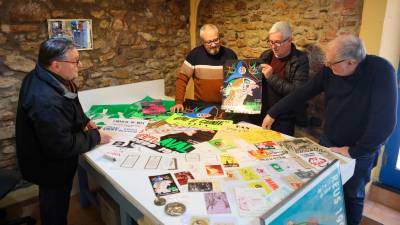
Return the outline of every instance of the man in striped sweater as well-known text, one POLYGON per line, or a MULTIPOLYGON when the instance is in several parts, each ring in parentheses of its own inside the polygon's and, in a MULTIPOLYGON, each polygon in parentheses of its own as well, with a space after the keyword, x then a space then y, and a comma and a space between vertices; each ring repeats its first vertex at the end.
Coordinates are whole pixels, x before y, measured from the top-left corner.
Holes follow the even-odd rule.
POLYGON ((202 45, 195 48, 188 54, 180 69, 176 82, 176 92, 175 97, 176 105, 171 108, 171 112, 182 112, 184 108, 183 105, 186 88, 188 81, 193 77, 194 85, 194 100, 206 103, 215 104, 221 104, 221 94, 220 90, 223 85, 223 65, 226 60, 233 59, 238 59, 234 51, 221 45, 218 28, 214 25, 210 24, 204 24, 200 30, 200 37, 202 41, 202 45))

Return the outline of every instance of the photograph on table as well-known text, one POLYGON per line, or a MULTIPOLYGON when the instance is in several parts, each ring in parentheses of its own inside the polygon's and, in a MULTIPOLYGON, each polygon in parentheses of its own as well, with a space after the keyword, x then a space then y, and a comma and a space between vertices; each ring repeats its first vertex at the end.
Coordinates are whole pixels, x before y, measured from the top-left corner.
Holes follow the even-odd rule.
POLYGON ((261 61, 258 59, 247 59, 245 60, 227 60, 223 66, 224 80, 223 86, 224 86, 222 97, 222 104, 221 108, 227 112, 251 114, 257 114, 261 112, 262 75, 260 67, 261 61))
POLYGON ((212 192, 208 193, 204 193, 204 196, 206 204, 206 209, 208 214, 220 214, 231 213, 231 211, 229 203, 227 196, 225 192, 212 192))
POLYGON ((180 191, 178 187, 173 179, 171 174, 167 173, 167 174, 158 175, 154 176, 149 176, 149 179, 154 192, 156 196, 161 196, 179 193, 180 191))
POLYGON ((193 174, 192 176, 191 172, 187 171, 183 171, 175 173, 174 174, 174 175, 180 186, 181 185, 185 185, 189 182, 187 181, 190 180, 194 179, 193 174))

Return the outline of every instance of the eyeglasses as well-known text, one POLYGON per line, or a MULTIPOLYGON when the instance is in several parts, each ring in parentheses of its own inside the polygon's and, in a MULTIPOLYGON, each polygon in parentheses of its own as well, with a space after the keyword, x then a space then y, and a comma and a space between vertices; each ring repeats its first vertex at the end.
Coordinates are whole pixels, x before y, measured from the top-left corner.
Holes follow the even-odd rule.
POLYGON ((64 62, 69 63, 76 64, 76 66, 79 66, 80 60, 80 59, 75 60, 77 61, 66 61, 68 60, 62 61, 58 61, 60 62, 64 62))
POLYGON ((274 45, 278 47, 279 47, 285 44, 285 42, 286 42, 291 38, 289 37, 284 40, 282 41, 274 41, 268 40, 268 43, 270 46, 274 45))
POLYGON ((343 60, 339 60, 334 62, 327 62, 329 61, 325 62, 325 64, 327 67, 331 67, 335 65, 345 61, 346 60, 348 59, 341 59, 343 60))
POLYGON ((220 40, 219 36, 218 38, 208 41, 204 41, 204 44, 211 46, 213 44, 218 44, 220 40))

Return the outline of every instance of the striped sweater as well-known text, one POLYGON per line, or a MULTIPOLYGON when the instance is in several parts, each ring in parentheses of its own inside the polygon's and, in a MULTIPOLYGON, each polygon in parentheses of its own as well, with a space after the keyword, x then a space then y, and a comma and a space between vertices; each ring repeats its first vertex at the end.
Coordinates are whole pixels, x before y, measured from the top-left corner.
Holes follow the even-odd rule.
POLYGON ((237 59, 236 54, 231 49, 221 46, 218 55, 212 55, 208 54, 203 46, 198 46, 191 51, 187 56, 180 69, 176 82, 176 90, 175 99, 177 104, 183 104, 187 84, 191 77, 193 78, 194 84, 194 100, 211 103, 221 103, 221 96, 220 89, 223 85, 223 65, 226 60, 233 59, 237 59))

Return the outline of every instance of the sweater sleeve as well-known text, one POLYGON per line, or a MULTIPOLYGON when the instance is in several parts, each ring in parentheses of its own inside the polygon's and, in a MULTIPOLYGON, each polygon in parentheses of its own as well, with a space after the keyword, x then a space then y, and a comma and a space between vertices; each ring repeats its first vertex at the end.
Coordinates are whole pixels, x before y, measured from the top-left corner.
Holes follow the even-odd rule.
POLYGON ((176 81, 176 85, 175 98, 176 104, 182 104, 184 101, 184 99, 186 91, 186 87, 190 79, 193 75, 194 71, 194 66, 192 61, 193 61, 189 54, 185 61, 183 63, 179 70, 179 72, 176 81))
POLYGON ((352 158, 356 158, 375 151, 385 142, 392 132, 396 123, 397 99, 398 98, 396 77, 394 69, 388 61, 384 61, 381 66, 372 71, 374 73, 378 73, 375 77, 372 88, 372 93, 370 101, 370 107, 366 129, 364 133, 354 146, 350 146, 349 153, 352 158))
POLYGON ((310 80, 304 85, 295 90, 275 104, 269 109, 268 114, 273 118, 277 118, 279 115, 287 113, 292 110, 302 106, 306 101, 317 95, 323 91, 323 80, 326 75, 323 70, 312 79, 310 80))

